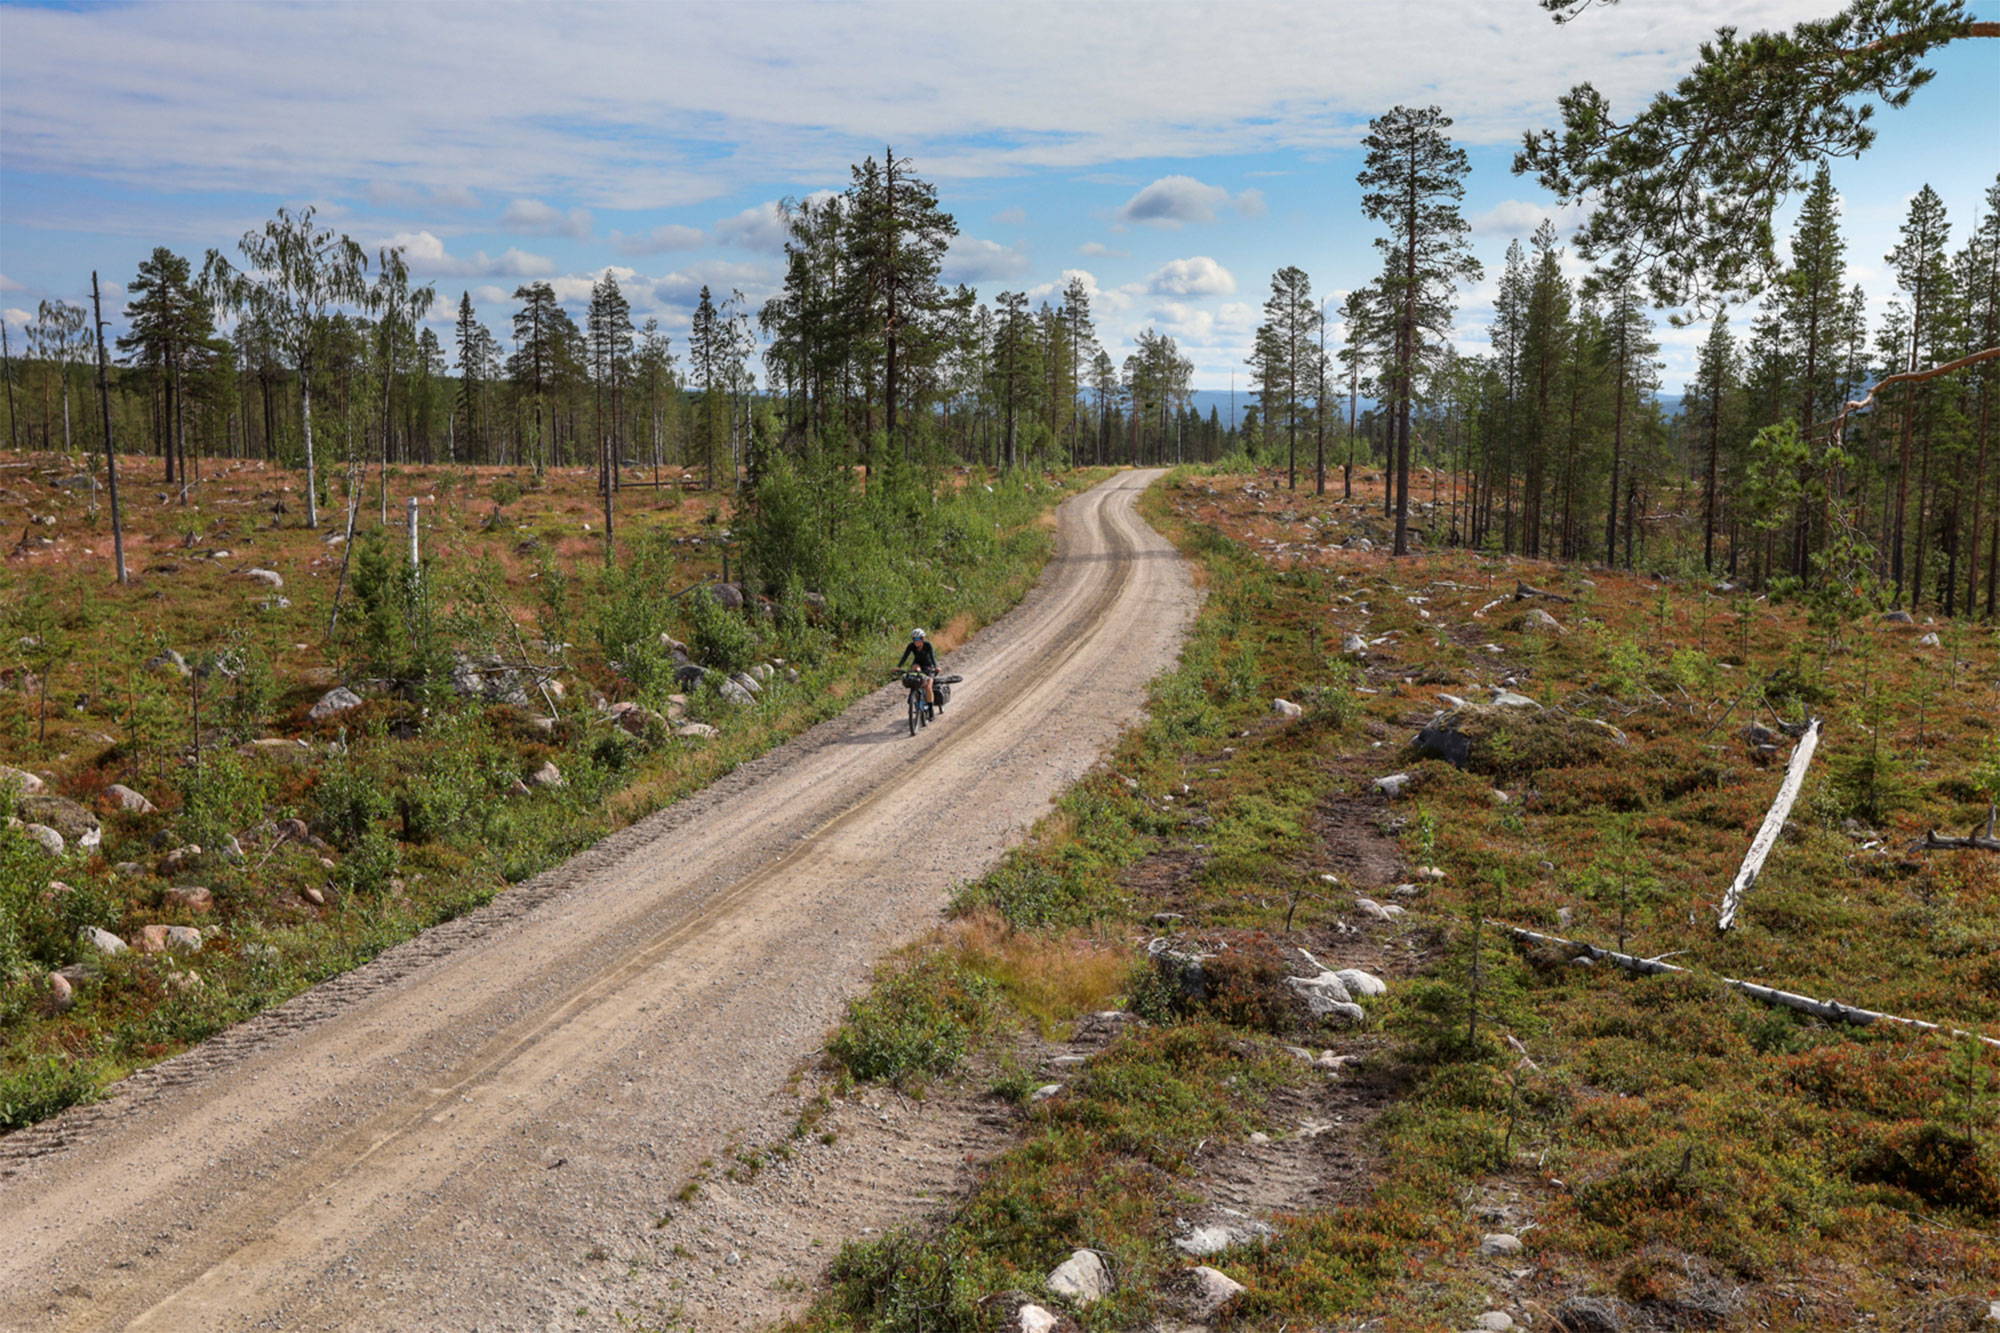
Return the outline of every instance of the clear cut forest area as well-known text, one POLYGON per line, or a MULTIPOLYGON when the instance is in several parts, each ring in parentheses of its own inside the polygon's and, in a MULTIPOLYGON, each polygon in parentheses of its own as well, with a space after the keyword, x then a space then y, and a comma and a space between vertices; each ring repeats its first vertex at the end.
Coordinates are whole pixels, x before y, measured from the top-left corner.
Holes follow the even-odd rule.
MULTIPOLYGON (((1357 184, 1379 268, 1356 280, 1289 263, 1273 272, 1246 361, 1255 407, 1239 422, 1193 407, 1194 362, 1157 324, 1114 350, 1089 283, 982 294, 941 277, 958 225, 939 189, 892 148, 852 166, 845 189, 783 204, 784 271, 768 301, 702 287, 680 346, 633 308, 609 268, 569 307, 538 278, 484 311, 300 207, 200 254, 154 248, 111 311, 51 299, 6 333, 0 412, 0 1133, 26 1126, 495 894, 831 713, 879 681, 912 624, 949 649, 1018 599, 1050 552, 1049 507, 1111 465, 1174 465, 1145 510, 1201 568, 1209 602, 1180 666, 1155 686, 1151 716, 854 1008, 816 1071, 830 1102, 860 1089, 954 1098, 1004 1122, 1009 1139, 962 1198, 838 1254, 799 1329, 1426 1327, 1978 1329, 2000 1295, 2000 952, 2000 178, 1958 213, 1916 179, 1887 253, 1856 254, 1827 163, 1870 148, 1870 112, 1921 96, 1928 52, 2000 35, 1957 0, 1860 0, 1782 33, 1717 34, 1682 81, 1624 119, 1586 83, 1522 147, 1515 169, 1586 214, 1569 236, 1545 222, 1482 271, 1461 209, 1470 165, 1447 104, 1394 106, 1367 123, 1357 184), (1796 748, 1810 731, 1819 750, 1729 931, 1715 917, 1796 748), (1676 399, 1661 378, 1661 337, 1699 327, 1695 373, 1676 399), (1463 337, 1467 292, 1492 278, 1491 326, 1463 337), (1740 981, 1837 1005, 1772 1007, 1740 981)), ((671 1327, 670 1293, 618 1315, 671 1327)), ((1588 22, 1591 1, 1541 0, 1563 22, 1588 22)), ((778 1144, 742 1172, 784 1169, 778 1144)))

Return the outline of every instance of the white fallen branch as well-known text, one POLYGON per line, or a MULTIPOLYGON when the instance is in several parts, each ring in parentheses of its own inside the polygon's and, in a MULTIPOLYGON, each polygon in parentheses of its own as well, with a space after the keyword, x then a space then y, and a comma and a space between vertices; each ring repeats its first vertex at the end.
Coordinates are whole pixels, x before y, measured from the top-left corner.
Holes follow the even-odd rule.
POLYGON ((1801 788, 1820 735, 1820 719, 1813 718, 1795 749, 1779 791, 1734 880, 1724 896, 1717 924, 1719 930, 1729 930, 1732 926, 1742 897, 1755 883, 1782 830, 1801 788))
POLYGON ((1928 830, 1924 837, 1911 842, 1909 851, 1944 850, 1983 850, 2000 852, 2000 837, 1995 836, 1996 818, 2000 818, 2000 806, 1989 805, 1989 811, 1984 824, 1983 833, 1977 825, 1964 837, 1948 837, 1938 834, 1935 829, 1928 830))
MULTIPOLYGON (((1764 1003, 1793 1009, 1827 1020, 1866 1026, 1878 1022, 1896 1023, 1915 1029, 1978 1041, 2000 1050, 2000 1038, 1850 1005, 1839 1001, 1819 999, 1735 978, 1721 977, 1721 984, 1764 1003)), ((1668 955, 1644 958, 1491 920, 1487 924, 1507 932, 1514 940, 1572 950, 1579 956, 1608 961, 1642 975, 1673 973, 1700 975, 1691 969, 1663 961, 1668 955)))

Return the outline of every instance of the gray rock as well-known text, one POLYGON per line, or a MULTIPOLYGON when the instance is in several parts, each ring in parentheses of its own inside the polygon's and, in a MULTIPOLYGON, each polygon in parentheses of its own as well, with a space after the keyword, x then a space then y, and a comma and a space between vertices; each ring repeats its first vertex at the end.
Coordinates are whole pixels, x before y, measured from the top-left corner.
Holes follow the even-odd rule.
POLYGON ((253 568, 245 572, 245 578, 273 589, 282 589, 285 581, 277 571, 262 568, 253 568))
POLYGON ((67 842, 79 848, 88 849, 96 847, 101 841, 102 829, 97 817, 77 802, 47 793, 22 796, 17 803, 17 813, 25 821, 46 825, 60 833, 67 842))
POLYGON ((111 784, 104 789, 103 796, 111 807, 123 812, 137 814, 149 814, 157 812, 154 804, 142 794, 131 788, 120 784, 111 784))
POLYGON ((21 832, 32 841, 41 846, 49 855, 57 857, 64 855, 66 848, 65 840, 60 833, 47 825, 36 823, 27 823, 21 826, 21 832))
POLYGON ((676 667, 675 674, 676 683, 683 689, 694 689, 700 685, 707 673, 704 667, 691 663, 685 663, 676 667))
POLYGON ((1395 773, 1374 780, 1372 785, 1375 790, 1388 797, 1393 798, 1400 795, 1407 788, 1412 776, 1407 773, 1395 773))
POLYGON ((167 889, 164 896, 168 903, 193 913, 205 913, 211 910, 213 905, 213 896, 210 889, 200 886, 184 886, 167 889))
POLYGON ((49 995, 50 1007, 57 1013, 67 1013, 75 1004, 75 988, 70 979, 59 972, 49 972, 45 980, 49 995))
POLYGON ((251 740, 237 747, 237 753, 247 758, 262 758, 296 767, 307 765, 313 760, 313 753, 310 746, 302 740, 277 737, 268 737, 251 740))
POLYGON ((719 734, 718 728, 702 722, 691 721, 675 725, 672 729, 675 736, 682 738, 699 740, 711 738, 719 734))
POLYGON ((199 844, 186 844, 169 851, 160 858, 158 869, 163 875, 172 876, 188 869, 201 857, 203 850, 199 844))
POLYGON ((1941 642, 1938 635, 1934 632, 1928 632, 1917 640, 1918 646, 1939 647, 1941 642))
POLYGON ((1303 708, 1298 704, 1282 698, 1273 698, 1271 705, 1271 712, 1278 716, 1289 718, 1297 718, 1303 715, 1303 708))
POLYGON ((1217 1270, 1206 1266, 1198 1266, 1192 1272, 1195 1287, 1194 1304, 1199 1314, 1205 1318, 1212 1315, 1224 1305, 1247 1290, 1244 1286, 1217 1270))
POLYGON ((1192 1257, 1202 1258, 1214 1255, 1236 1246, 1254 1243, 1271 1234, 1271 1227, 1258 1221, 1244 1224, 1215 1223, 1193 1228, 1185 1235, 1174 1240, 1175 1248, 1192 1257))
POLYGON ((749 674, 760 682, 769 681, 776 673, 776 669, 771 663, 758 663, 751 668, 749 674))
POLYGON ((117 935, 98 927, 88 926, 80 928, 79 935, 81 940, 101 954, 114 955, 126 952, 128 947, 125 941, 117 935))
POLYGON ((11 788, 16 796, 32 795, 42 792, 45 786, 44 780, 31 772, 10 766, 0 765, 0 789, 11 788))
POLYGON ((1058 1082, 1038 1086, 1030 1095, 1030 1102, 1036 1102, 1045 1101, 1059 1094, 1065 1086, 1058 1082))
POLYGON ((198 952, 202 948, 203 936, 199 929, 185 926, 158 924, 150 924, 140 928, 139 945, 144 952, 157 953, 171 950, 179 952, 198 952))
POLYGON ((1368 645, 1358 634, 1349 633, 1344 636, 1341 647, 1341 652, 1346 655, 1353 656, 1365 655, 1368 645))
POLYGON ((1101 1258, 1093 1251, 1079 1249, 1049 1274, 1043 1284, 1053 1293, 1070 1298, 1080 1304, 1086 1304, 1109 1295, 1113 1289, 1111 1277, 1101 1258))
POLYGON ((1183 1002, 1197 1003, 1206 998, 1208 991, 1208 979, 1204 964, 1209 955, 1174 949, 1166 939, 1156 939, 1148 944, 1148 953, 1152 968, 1171 984, 1183 1002))
POLYGON ((1565 632, 1564 628, 1556 618, 1548 612, 1540 608, 1533 608, 1514 618, 1510 623, 1509 628, 1519 631, 1535 632, 1552 631, 1559 633, 1565 632))
POLYGON ((553 788, 564 786, 565 781, 563 775, 553 761, 545 761, 542 765, 529 775, 526 780, 532 787, 553 788))
MULTIPOLYGON (((524 707, 542 699, 543 690, 557 698, 562 697, 563 691, 552 667, 523 666, 492 655, 479 656, 462 654, 455 657, 451 675, 454 690, 462 696, 483 698, 488 701, 524 707)), ((553 645, 558 652, 562 645, 553 645)))
POLYGON ((1490 1333, 1506 1333, 1515 1327, 1514 1319, 1503 1311, 1489 1311, 1481 1314, 1475 1321, 1475 1326, 1490 1333))
POLYGON ((740 609, 745 603, 744 595, 740 586, 734 583, 716 583, 709 586, 707 593, 717 604, 727 609, 740 609))
POLYGON ((1617 1300, 1593 1297, 1573 1297, 1559 1305, 1554 1312, 1555 1327, 1565 1333, 1621 1333, 1630 1326, 1632 1317, 1630 1307, 1617 1300))
POLYGON ((1354 900, 1356 909, 1360 914, 1371 919, 1389 921, 1402 914, 1403 908, 1396 906, 1386 906, 1372 899, 1364 897, 1358 897, 1354 900))
POLYGON ((1386 984, 1378 977, 1363 970, 1350 968, 1337 970, 1334 974, 1353 997, 1374 997, 1384 995, 1387 989, 1386 984))
POLYGON ((1507 708, 1529 708, 1538 709, 1542 706, 1530 697, 1501 687, 1493 687, 1494 697, 1491 702, 1494 707, 1507 708))
POLYGON ((1900 610, 1892 610, 1882 614, 1880 618, 1885 623, 1909 624, 1914 623, 1914 618, 1908 611, 1900 610))
POLYGON ((783 677, 787 683, 794 684, 799 684, 802 678, 799 672, 795 669, 788 666, 783 670, 783 677))
POLYGON ((146 660, 143 668, 152 673, 169 675, 184 678, 190 675, 191 671, 184 657, 174 650, 168 649, 146 660))
POLYGON ((1480 1254, 1488 1256, 1509 1256, 1521 1253, 1524 1247, 1520 1239, 1514 1235, 1503 1233, 1491 1233, 1483 1237, 1480 1246, 1480 1254))
POLYGON ((739 707, 753 705, 756 701, 755 695, 732 677, 724 680, 717 686, 717 694, 726 702, 739 707))
POLYGON ((1352 997, 1340 978, 1333 971, 1323 971, 1314 977, 1288 977, 1285 984, 1304 1001, 1309 1011, 1317 1017, 1330 1012, 1333 1006, 1351 1003, 1352 997))
POLYGON ((761 693, 762 683, 756 676, 746 672, 737 672, 730 675, 729 680, 747 691, 754 696, 761 693))
POLYGON ((1013 1327, 1016 1333, 1050 1333, 1057 1328, 1059 1321, 1055 1315, 1043 1307, 1031 1303, 1019 1306, 1013 1327))
POLYGON ((319 721, 360 706, 364 702, 360 696, 346 687, 336 687, 323 695, 311 708, 308 715, 311 720, 319 721))

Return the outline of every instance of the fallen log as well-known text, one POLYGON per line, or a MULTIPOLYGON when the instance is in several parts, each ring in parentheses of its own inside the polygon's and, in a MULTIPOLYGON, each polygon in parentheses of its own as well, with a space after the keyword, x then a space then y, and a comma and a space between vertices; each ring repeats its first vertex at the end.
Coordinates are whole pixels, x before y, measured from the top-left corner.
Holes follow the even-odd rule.
POLYGON ((1717 924, 1718 930, 1729 930, 1732 926, 1742 897, 1755 883, 1782 830, 1801 788, 1820 735, 1820 720, 1814 717, 1809 723, 1793 754, 1783 783, 1735 878, 1723 898, 1717 924))
MULTIPOLYGON (((1785 1007, 1833 1022, 1844 1022, 1865 1026, 1880 1022, 1894 1023, 1920 1030, 1975 1040, 2000 1049, 2000 1038, 1829 1000, 1823 1000, 1740 979, 1721 976, 1720 983, 1759 1002, 1785 1007)), ((1641 975, 1680 973, 1696 976, 1703 975, 1692 969, 1665 962, 1662 957, 1644 958, 1491 920, 1487 924, 1506 932, 1517 941, 1574 950, 1578 956, 1605 960, 1641 975)))
POLYGON ((1540 598, 1567 604, 1575 602, 1573 597, 1534 587, 1525 583, 1518 583, 1513 598, 1517 601, 1532 598, 1540 598))
POLYGON ((1978 825, 1964 837, 1941 836, 1932 828, 1921 838, 1912 842, 1909 851, 1948 850, 1982 850, 2000 852, 2000 837, 1995 836, 1996 816, 2000 816, 2000 806, 1989 805, 1989 811, 1982 830, 1978 825))

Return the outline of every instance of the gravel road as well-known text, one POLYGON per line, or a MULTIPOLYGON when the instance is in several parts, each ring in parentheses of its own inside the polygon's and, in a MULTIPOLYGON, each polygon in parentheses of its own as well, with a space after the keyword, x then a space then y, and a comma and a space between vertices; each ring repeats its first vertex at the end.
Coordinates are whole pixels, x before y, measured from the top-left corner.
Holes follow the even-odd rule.
POLYGON ((32 1329, 579 1329, 617 1326, 613 1312, 662 1308, 669 1279, 648 1258, 674 1194, 706 1158, 782 1135, 796 1107, 782 1092, 885 952, 934 924, 952 886, 983 871, 1138 714, 1146 681, 1171 663, 1199 598, 1181 559, 1135 515, 1135 497, 1158 473, 1123 473, 1061 507, 1057 554, 1025 603, 945 661, 966 678, 941 722, 910 739, 894 685, 708 788, 494 901, 122 1085, 113 1098, 0 1141, 0 1327, 32 1329))

